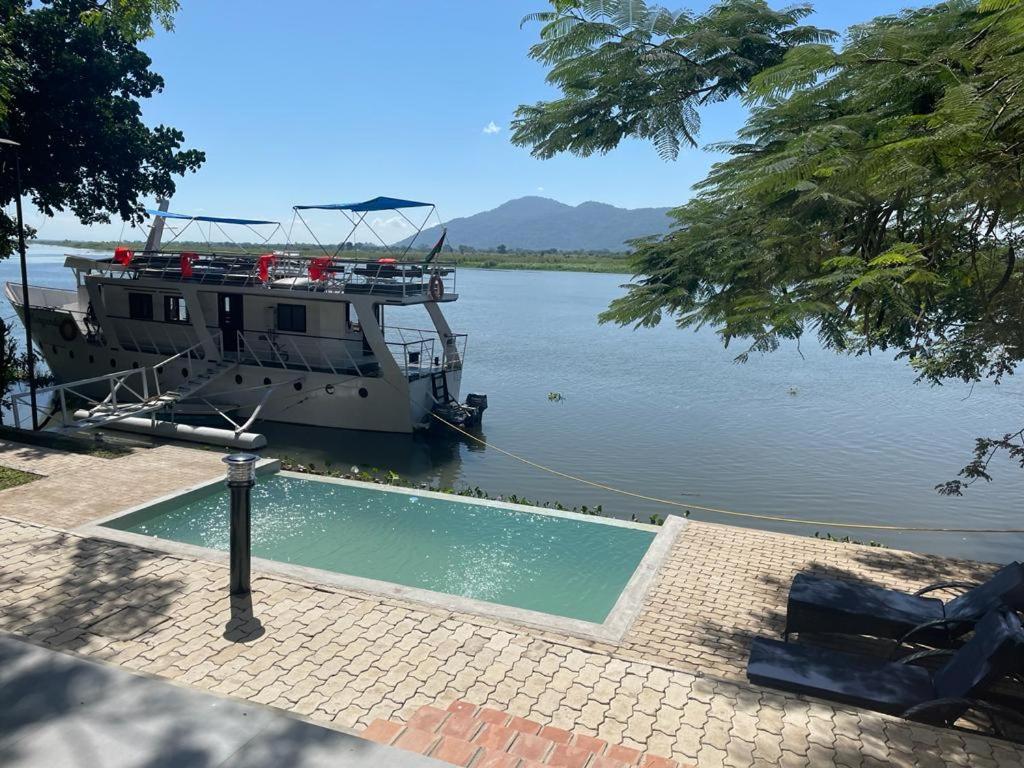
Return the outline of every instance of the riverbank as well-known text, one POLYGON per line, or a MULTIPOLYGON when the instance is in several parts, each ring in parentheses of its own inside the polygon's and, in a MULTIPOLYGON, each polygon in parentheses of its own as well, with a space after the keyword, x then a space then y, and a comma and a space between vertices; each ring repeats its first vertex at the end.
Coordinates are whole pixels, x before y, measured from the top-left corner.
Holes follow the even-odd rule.
MULTIPOLYGON (((567 271, 576 272, 630 274, 628 253, 583 252, 489 251, 443 252, 441 258, 444 262, 477 269, 567 271)), ((243 247, 250 252, 286 249, 308 256, 323 255, 320 248, 307 244, 242 244, 242 248, 233 244, 183 241, 174 245, 180 250, 202 252, 214 247, 220 252, 242 252, 243 247)), ((112 252, 116 246, 124 245, 141 249, 144 244, 139 242, 53 240, 36 240, 35 244, 42 245, 112 252)), ((345 258, 375 260, 385 253, 381 250, 347 250, 339 254, 345 258)), ((423 252, 415 251, 409 254, 410 261, 423 256, 423 252)))

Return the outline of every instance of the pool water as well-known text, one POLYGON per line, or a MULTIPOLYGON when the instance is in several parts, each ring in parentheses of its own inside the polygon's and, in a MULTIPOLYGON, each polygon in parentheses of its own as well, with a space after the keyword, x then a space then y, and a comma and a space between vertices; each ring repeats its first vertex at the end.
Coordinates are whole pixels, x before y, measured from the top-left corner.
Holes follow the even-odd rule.
MULTIPOLYGON (((418 495, 407 490, 381 489, 277 475, 259 479, 252 493, 252 536, 253 556, 598 623, 604 622, 655 537, 654 531, 589 520, 522 511, 418 495)), ((229 548, 229 494, 223 484, 202 497, 161 503, 106 523, 107 527, 225 551, 229 548)))

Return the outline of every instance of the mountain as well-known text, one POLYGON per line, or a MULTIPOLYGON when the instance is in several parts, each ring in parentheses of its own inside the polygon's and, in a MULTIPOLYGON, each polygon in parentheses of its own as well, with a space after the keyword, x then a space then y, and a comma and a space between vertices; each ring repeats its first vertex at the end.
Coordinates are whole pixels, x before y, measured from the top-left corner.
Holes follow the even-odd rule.
MULTIPOLYGON (((492 250, 503 244, 509 249, 540 250, 554 249, 570 251, 587 250, 628 251, 626 241, 634 238, 668 232, 671 221, 667 215, 668 208, 625 209, 597 202, 585 202, 575 207, 544 197, 528 196, 509 201, 493 209, 470 216, 454 219, 447 223, 448 233, 447 244, 455 248, 464 245, 483 250, 492 250)), ((429 248, 440 236, 440 226, 424 230, 416 240, 416 245, 429 248)), ((398 244, 403 246, 409 243, 407 239, 398 244)))

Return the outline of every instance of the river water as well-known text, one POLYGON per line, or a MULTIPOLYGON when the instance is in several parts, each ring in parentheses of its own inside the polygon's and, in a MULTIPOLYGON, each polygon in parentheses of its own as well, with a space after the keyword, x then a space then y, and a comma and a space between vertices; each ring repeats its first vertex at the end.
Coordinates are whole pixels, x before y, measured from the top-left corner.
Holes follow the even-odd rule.
MULTIPOLYGON (((933 486, 956 476, 978 436, 1000 434, 1019 427, 1024 381, 1010 377, 1003 385, 951 383, 937 388, 916 383, 909 367, 884 353, 854 358, 822 350, 812 338, 738 365, 712 331, 680 331, 671 324, 639 330, 597 324, 596 317, 621 290, 624 275, 464 270, 458 272, 459 301, 444 307, 454 331, 470 333, 462 390, 490 397, 481 435, 488 443, 557 470, 646 495, 718 508, 823 522, 807 526, 694 512, 692 518, 809 535, 828 532, 906 549, 1004 562, 1024 555, 1024 535, 902 533, 842 530, 828 522, 884 523, 909 526, 1023 528, 1024 473, 1005 460, 993 462, 995 482, 973 486, 962 498, 939 497, 933 486)), ((477 486, 490 493, 602 507, 609 514, 624 518, 679 512, 671 507, 623 496, 551 475, 464 439, 385 435, 260 424, 274 452, 318 466, 392 469, 410 480, 452 487, 477 486)), ((62 267, 64 248, 33 246, 29 260, 30 284, 61 287, 72 284, 71 274, 62 267)), ((17 260, 0 262, 0 279, 17 280, 17 260)), ((389 322, 426 322, 391 316, 389 322)))

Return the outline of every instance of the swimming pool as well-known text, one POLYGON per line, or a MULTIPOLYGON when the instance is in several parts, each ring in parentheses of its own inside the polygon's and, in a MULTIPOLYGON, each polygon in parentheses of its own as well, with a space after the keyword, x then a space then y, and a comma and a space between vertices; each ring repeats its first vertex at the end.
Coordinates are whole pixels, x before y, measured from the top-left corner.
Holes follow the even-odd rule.
MULTIPOLYGON (((252 493, 252 528, 253 556, 269 561, 354 577, 353 587, 365 587, 367 583, 399 585, 418 591, 435 593, 593 624, 604 624, 620 601, 634 604, 658 565, 652 545, 663 530, 650 526, 412 490, 283 472, 260 478, 252 493)), ((104 528, 219 551, 228 550, 229 495, 221 481, 102 522, 104 528)))

